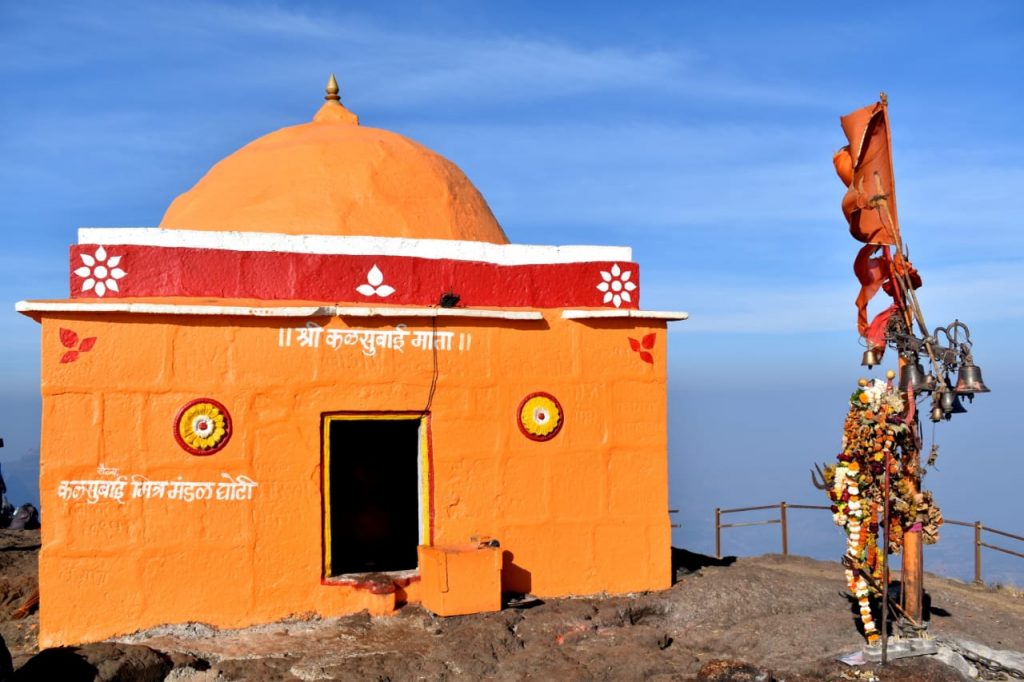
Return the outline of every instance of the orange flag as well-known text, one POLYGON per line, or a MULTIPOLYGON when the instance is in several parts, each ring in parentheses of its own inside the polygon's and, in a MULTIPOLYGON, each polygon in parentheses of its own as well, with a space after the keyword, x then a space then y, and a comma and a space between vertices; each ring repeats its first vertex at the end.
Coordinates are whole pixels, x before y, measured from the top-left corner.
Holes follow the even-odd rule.
POLYGON ((841 117, 840 121, 849 143, 834 155, 833 162, 838 175, 847 187, 842 206, 853 237, 867 245, 860 249, 854 263, 854 271, 862 287, 856 300, 858 332, 867 340, 868 347, 879 353, 884 351, 886 326, 894 310, 905 306, 901 286, 916 289, 921 286, 921 277, 900 251, 901 244, 896 207, 894 178, 891 155, 891 140, 886 99, 883 93, 880 101, 841 117), (893 298, 894 304, 869 323, 867 305, 880 288, 893 298), (890 249, 891 245, 898 247, 893 254, 890 249))
POLYGON ((897 245, 899 233, 887 108, 884 100, 841 117, 840 121, 849 143, 834 155, 833 160, 837 173, 848 189, 841 204, 850 226, 851 235, 860 242, 879 245, 897 245))
POLYGON ((868 327, 868 303, 889 278, 890 274, 890 262, 888 249, 882 249, 881 254, 874 258, 875 253, 880 247, 870 244, 861 248, 854 262, 854 271, 862 287, 855 303, 858 311, 857 325, 859 334, 863 337, 867 337, 868 327))

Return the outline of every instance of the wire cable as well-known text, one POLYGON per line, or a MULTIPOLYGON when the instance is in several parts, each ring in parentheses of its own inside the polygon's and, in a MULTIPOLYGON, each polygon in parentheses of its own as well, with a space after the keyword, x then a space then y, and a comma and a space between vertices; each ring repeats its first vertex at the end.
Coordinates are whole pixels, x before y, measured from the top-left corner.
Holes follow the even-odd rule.
POLYGON ((427 399, 426 404, 421 413, 421 417, 426 415, 430 411, 436 390, 439 375, 438 360, 437 333, 437 318, 436 314, 432 319, 432 335, 431 339, 433 368, 432 369, 432 377, 427 399))

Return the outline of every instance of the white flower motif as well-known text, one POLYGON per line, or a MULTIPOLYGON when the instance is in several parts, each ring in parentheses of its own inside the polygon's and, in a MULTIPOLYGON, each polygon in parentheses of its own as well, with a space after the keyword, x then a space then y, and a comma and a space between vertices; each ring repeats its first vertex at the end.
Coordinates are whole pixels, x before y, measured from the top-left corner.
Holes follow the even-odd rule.
POLYGON ((193 420, 192 425, 193 431, 202 438, 208 438, 213 434, 216 426, 214 421, 204 414, 200 414, 193 420))
POLYGON ((612 303, 617 308, 621 306, 622 302, 632 302, 631 292, 637 289, 636 283, 631 281, 632 271, 628 270, 622 270, 618 264, 614 264, 609 271, 599 271, 603 281, 598 284, 596 288, 604 293, 603 303, 612 303))
POLYGON ((119 267, 122 256, 108 256, 103 246, 99 246, 93 255, 81 253, 80 257, 84 265, 74 270, 75 275, 85 278, 82 284, 81 292, 93 290, 98 297, 103 297, 108 291, 119 292, 119 287, 117 281, 125 277, 127 273, 119 267))
POLYGON ((357 292, 365 296, 375 296, 386 297, 397 291, 388 284, 383 284, 384 276, 381 270, 374 264, 367 275, 367 283, 356 287, 357 292))

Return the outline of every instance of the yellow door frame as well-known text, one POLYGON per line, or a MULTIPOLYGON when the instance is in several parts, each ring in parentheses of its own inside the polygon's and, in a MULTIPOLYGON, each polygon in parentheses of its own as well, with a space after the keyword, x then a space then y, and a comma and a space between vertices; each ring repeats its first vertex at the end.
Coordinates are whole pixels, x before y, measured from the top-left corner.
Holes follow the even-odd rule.
POLYGON ((431 521, 431 497, 432 483, 431 478, 430 415, 419 412, 392 412, 388 413, 374 412, 363 413, 353 412, 322 414, 321 465, 322 491, 323 579, 332 576, 330 486, 331 456, 330 425, 336 421, 368 421, 372 420, 413 421, 419 422, 419 444, 417 456, 417 479, 419 522, 419 544, 426 545, 432 544, 431 521))

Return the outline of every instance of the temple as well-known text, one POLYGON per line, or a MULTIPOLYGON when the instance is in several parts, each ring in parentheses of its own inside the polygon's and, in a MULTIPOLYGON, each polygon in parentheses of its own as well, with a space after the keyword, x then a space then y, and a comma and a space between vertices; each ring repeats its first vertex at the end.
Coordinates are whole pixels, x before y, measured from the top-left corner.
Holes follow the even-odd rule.
POLYGON ((479 191, 452 162, 399 134, 364 126, 341 104, 333 75, 323 104, 311 122, 270 132, 222 160, 171 205, 156 228, 82 228, 70 250, 68 299, 20 301, 16 309, 40 322, 42 363, 40 646, 81 643, 167 623, 196 621, 232 628, 302 614, 390 613, 414 601, 443 616, 501 609, 503 593, 530 593, 542 597, 655 590, 671 586, 666 410, 667 321, 686 319, 686 313, 640 310, 641 270, 626 247, 511 244, 479 191))

